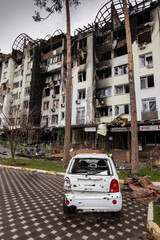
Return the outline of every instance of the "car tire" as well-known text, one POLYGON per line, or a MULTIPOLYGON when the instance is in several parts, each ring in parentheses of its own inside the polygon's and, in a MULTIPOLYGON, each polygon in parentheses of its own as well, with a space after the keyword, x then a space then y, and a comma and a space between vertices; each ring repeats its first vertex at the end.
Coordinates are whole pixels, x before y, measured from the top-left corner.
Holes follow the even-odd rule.
POLYGON ((66 218, 74 218, 74 217, 76 213, 76 206, 75 208, 74 206, 68 207, 65 202, 65 196, 63 199, 63 212, 66 218))
POLYGON ((65 202, 65 196, 63 199, 63 211, 65 215, 69 215, 70 213, 70 207, 67 206, 65 202))
POLYGON ((121 211, 117 211, 119 212, 115 212, 111 213, 114 215, 112 216, 118 219, 120 219, 121 215, 121 211))

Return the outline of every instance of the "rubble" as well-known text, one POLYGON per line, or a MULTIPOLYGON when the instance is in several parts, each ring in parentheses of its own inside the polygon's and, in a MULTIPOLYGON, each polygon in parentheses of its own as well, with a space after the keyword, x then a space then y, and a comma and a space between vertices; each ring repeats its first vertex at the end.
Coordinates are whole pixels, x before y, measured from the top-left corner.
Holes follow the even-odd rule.
POLYGON ((132 195, 132 199, 135 201, 145 205, 147 205, 151 202, 155 200, 159 197, 160 197, 160 186, 156 186, 151 183, 147 178, 143 177, 136 177, 138 176, 131 178, 127 178, 124 180, 124 184, 127 184, 132 191, 133 191, 132 195))

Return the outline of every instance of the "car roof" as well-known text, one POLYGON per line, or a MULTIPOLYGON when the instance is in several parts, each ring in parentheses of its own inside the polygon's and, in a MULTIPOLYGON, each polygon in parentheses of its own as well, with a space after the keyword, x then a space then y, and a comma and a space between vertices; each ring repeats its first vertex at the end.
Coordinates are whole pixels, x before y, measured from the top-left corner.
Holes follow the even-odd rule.
POLYGON ((110 158, 108 154, 106 153, 107 154, 99 153, 81 153, 76 155, 72 158, 99 158, 106 159, 110 158))

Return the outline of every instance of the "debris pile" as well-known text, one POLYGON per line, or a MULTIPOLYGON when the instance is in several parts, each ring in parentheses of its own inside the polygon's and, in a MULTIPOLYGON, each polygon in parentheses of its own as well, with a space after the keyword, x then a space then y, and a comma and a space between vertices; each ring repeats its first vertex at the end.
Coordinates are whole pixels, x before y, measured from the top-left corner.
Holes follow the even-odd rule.
POLYGON ((134 177, 132 178, 126 178, 124 182, 124 184, 127 184, 132 191, 133 191, 131 196, 134 201, 141 203, 145 205, 147 205, 151 202, 155 200, 160 197, 160 186, 154 186, 147 178, 143 177, 134 177))
POLYGON ((109 125, 115 125, 119 126, 119 124, 122 128, 123 127, 129 124, 130 123, 127 118, 123 118, 122 116, 124 115, 122 114, 120 115, 114 119, 113 120, 109 125))

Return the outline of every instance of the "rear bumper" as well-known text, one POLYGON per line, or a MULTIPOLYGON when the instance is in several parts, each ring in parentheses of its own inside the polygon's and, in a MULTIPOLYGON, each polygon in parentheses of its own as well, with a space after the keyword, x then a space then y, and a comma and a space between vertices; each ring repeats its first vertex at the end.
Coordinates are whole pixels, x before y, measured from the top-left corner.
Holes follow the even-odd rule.
POLYGON ((65 194, 65 200, 67 200, 67 207, 74 206, 78 209, 77 210, 97 212, 117 212, 121 210, 122 208, 122 196, 120 192, 119 193, 109 194, 103 193, 105 194, 99 193, 101 194, 78 193, 73 193, 65 194), (113 203, 113 200, 116 200, 116 204, 113 203))

